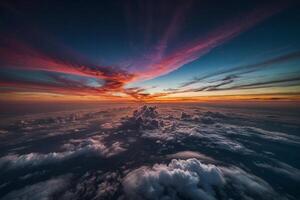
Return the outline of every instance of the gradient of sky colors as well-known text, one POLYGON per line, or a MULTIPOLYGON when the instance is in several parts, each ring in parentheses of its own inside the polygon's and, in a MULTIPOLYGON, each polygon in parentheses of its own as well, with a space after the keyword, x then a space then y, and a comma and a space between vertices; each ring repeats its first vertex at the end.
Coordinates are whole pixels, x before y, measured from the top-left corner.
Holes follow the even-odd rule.
POLYGON ((75 101, 79 100, 150 101, 189 101, 212 100, 300 100, 300 5, 295 1, 222 1, 174 0, 170 1, 138 0, 117 0, 115 1, 13 1, 1 2, 0 57, 0 99, 6 101, 49 101, 62 100, 75 101))

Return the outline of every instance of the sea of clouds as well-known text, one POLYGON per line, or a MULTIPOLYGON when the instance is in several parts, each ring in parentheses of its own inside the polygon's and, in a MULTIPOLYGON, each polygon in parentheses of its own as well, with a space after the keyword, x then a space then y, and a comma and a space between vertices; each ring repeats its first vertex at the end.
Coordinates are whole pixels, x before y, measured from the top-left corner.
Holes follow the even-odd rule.
POLYGON ((202 108, 190 105, 178 106, 160 106, 122 107, 122 109, 90 110, 73 113, 28 116, 14 120, 0 127, 1 131, 0 184, 0 198, 7 199, 148 199, 174 200, 179 199, 209 199, 297 199, 300 194, 292 188, 300 184, 299 156, 296 152, 300 150, 300 138, 297 132, 300 126, 293 117, 282 118, 279 113, 267 112, 255 114, 249 111, 208 108, 202 108), (287 157, 282 157, 288 152, 293 152, 287 157))

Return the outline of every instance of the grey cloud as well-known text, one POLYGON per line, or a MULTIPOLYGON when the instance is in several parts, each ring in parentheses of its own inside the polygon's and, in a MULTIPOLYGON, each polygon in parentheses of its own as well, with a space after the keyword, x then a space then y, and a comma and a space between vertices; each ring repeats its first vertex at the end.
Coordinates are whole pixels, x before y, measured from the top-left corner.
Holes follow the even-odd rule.
POLYGON ((128 174, 123 181, 124 190, 128 198, 133 199, 179 199, 181 196, 190 199, 215 199, 215 194, 212 186, 222 186, 224 183, 224 178, 220 169, 212 165, 204 165, 195 159, 181 160, 177 160, 173 159, 168 165, 159 164, 155 165, 151 168, 142 167, 128 174))
POLYGON ((205 146, 213 148, 223 149, 229 151, 237 153, 246 154, 250 154, 255 152, 247 148, 239 142, 226 136, 226 132, 224 132, 224 127, 219 122, 226 120, 231 118, 223 113, 217 112, 211 112, 209 111, 205 112, 201 115, 193 114, 186 112, 182 112, 180 117, 171 119, 162 117, 162 115, 157 112, 155 107, 144 106, 138 110, 134 111, 132 117, 127 117, 125 120, 125 127, 128 128, 134 129, 139 131, 141 137, 156 140, 163 143, 174 141, 182 142, 182 140, 192 137, 202 139, 202 141, 205 141, 205 146), (154 123, 157 126, 153 126, 154 123))
POLYGON ((146 105, 142 107, 141 108, 134 111, 132 116, 124 118, 122 122, 122 129, 135 129, 139 130, 152 129, 156 129, 162 126, 162 121, 160 121, 156 118, 158 118, 158 112, 156 111, 156 107, 146 106, 146 105))
POLYGON ((270 170, 278 174, 280 174, 298 182, 300 182, 300 170, 289 165, 285 163, 281 162, 277 160, 272 160, 272 161, 270 164, 266 163, 254 163, 259 167, 264 168, 268 170, 270 170))
POLYGON ((55 163, 70 159, 78 156, 91 154, 95 155, 99 155, 101 157, 108 157, 113 156, 126 150, 120 142, 116 142, 109 146, 106 146, 103 142, 100 136, 93 137, 81 140, 72 140, 68 143, 63 146, 63 147, 68 150, 60 152, 53 152, 45 154, 37 153, 32 153, 20 155, 12 154, 14 155, 8 155, 0 158, 0 168, 8 168, 8 169, 12 168, 21 167, 42 165, 46 164, 55 163))
POLYGON ((115 172, 103 172, 99 170, 100 171, 88 171, 77 180, 75 186, 74 186, 64 193, 62 200, 63 199, 67 200, 72 199, 89 199, 93 200, 104 199, 111 199, 117 190, 118 190, 121 180, 119 173, 115 172))

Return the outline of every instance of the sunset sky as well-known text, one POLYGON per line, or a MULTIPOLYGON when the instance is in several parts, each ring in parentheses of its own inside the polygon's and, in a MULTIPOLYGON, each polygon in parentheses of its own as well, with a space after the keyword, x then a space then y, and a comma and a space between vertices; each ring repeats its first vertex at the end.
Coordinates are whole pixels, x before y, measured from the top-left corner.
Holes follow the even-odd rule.
POLYGON ((0 1, 0 101, 192 101, 231 100, 300 100, 300 7, 298 1, 204 1, 176 0, 164 1, 117 0, 109 1, 0 1))

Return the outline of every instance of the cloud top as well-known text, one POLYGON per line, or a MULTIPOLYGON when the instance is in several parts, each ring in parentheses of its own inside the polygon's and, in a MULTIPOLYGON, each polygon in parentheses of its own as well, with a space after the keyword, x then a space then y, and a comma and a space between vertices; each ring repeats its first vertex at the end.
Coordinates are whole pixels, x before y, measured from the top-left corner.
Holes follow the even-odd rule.
POLYGON ((156 164, 152 167, 141 167, 129 173, 123 180, 123 186, 127 199, 184 199, 199 200, 197 199, 213 200, 221 198, 228 198, 237 197, 244 198, 263 197, 267 199, 272 199, 278 196, 277 195, 270 185, 261 179, 236 167, 228 167, 218 166, 211 164, 204 164, 195 158, 191 158, 186 160, 174 159, 168 164, 156 164), (233 189, 234 194, 227 193, 223 192, 228 188, 233 189))

